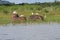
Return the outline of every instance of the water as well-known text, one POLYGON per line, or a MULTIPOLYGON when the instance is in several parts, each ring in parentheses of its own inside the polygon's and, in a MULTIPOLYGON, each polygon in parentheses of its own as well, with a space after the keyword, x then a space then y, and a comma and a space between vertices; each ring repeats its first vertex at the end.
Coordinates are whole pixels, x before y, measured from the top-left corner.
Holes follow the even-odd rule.
POLYGON ((60 24, 56 23, 52 23, 48 24, 49 23, 45 24, 19 24, 15 25, 9 24, 4 26, 0 26, 0 40, 60 40, 60 24))

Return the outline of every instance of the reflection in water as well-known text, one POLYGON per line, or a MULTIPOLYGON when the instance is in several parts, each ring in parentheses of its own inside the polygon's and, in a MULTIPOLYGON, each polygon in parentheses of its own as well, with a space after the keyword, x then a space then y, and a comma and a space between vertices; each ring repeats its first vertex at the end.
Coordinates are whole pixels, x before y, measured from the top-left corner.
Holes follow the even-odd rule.
POLYGON ((54 23, 47 24, 49 23, 45 24, 19 24, 15 25, 9 24, 5 26, 0 26, 0 35, 1 33, 0 38, 2 40, 60 40, 60 24, 56 23, 52 24, 54 23))

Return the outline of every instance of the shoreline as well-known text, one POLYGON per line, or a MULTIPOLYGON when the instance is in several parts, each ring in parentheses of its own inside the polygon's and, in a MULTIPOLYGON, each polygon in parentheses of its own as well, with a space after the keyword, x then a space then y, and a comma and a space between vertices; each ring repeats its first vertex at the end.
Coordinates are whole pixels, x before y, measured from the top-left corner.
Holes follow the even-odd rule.
POLYGON ((38 25, 41 24, 39 25, 44 24, 60 24, 60 22, 43 22, 39 23, 12 23, 4 24, 0 24, 1 26, 3 25, 7 26, 5 25, 36 25, 34 24, 38 25))

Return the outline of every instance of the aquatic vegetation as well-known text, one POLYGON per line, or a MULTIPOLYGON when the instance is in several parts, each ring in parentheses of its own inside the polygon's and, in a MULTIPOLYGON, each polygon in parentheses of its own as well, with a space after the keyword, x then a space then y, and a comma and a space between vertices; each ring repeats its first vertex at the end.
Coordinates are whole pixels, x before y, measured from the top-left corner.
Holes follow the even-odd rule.
MULTIPOLYGON (((0 24, 5 24, 12 23, 13 22, 12 17, 12 12, 15 10, 17 10, 18 15, 23 15, 21 14, 25 15, 27 20, 26 19, 26 23, 31 23, 29 22, 33 23, 31 22, 35 23, 36 21, 36 23, 45 22, 60 22, 60 13, 59 9, 60 11, 60 6, 59 5, 50 7, 51 6, 45 7, 44 8, 39 5, 13 5, 11 6, 0 6, 0 24), (44 21, 38 20, 34 21, 30 21, 29 18, 32 12, 34 13, 34 14, 38 12, 40 14, 38 15, 46 16, 46 18, 44 18, 44 21), (40 8, 39 9, 39 7, 40 7, 40 8)), ((21 20, 19 19, 15 22, 17 23, 21 23, 21 20)))

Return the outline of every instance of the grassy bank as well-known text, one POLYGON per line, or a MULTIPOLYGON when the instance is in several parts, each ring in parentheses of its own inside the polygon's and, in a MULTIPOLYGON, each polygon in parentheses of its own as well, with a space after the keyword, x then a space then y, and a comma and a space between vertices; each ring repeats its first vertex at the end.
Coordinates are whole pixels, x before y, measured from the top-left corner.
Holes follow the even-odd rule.
MULTIPOLYGON (((1 7, 0 5, 0 24, 7 24, 12 22, 12 17, 11 19, 12 15, 12 13, 14 10, 18 10, 17 11, 19 15, 24 14, 27 18, 28 20, 27 19, 28 24, 29 22, 33 23, 32 22, 42 23, 40 22, 60 22, 60 5, 52 6, 47 7, 43 7, 39 5, 19 5, 7 6, 2 5, 1 7), (39 20, 35 21, 29 21, 29 19, 28 19, 32 12, 36 13, 37 11, 40 15, 44 16, 46 14, 47 17, 44 19, 44 21, 39 20)), ((18 24, 20 21, 17 21, 18 24)))

